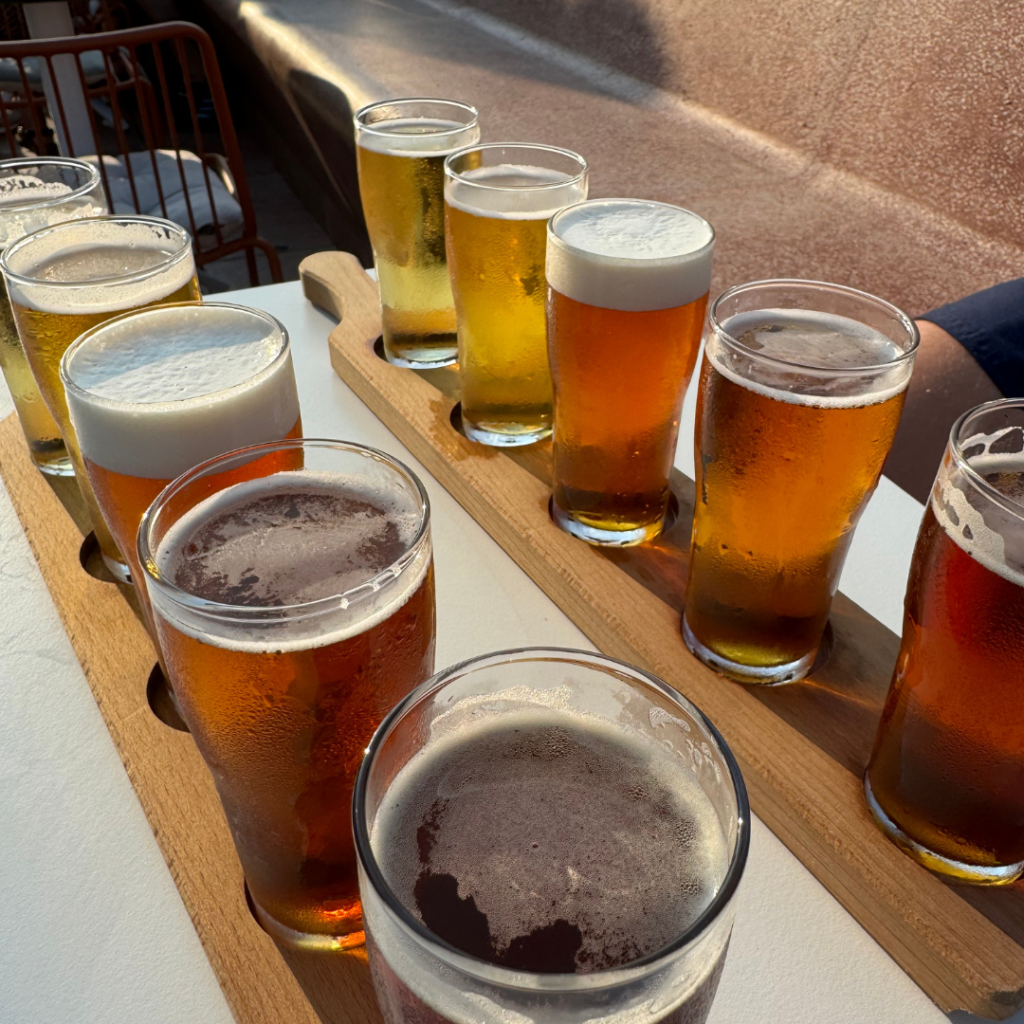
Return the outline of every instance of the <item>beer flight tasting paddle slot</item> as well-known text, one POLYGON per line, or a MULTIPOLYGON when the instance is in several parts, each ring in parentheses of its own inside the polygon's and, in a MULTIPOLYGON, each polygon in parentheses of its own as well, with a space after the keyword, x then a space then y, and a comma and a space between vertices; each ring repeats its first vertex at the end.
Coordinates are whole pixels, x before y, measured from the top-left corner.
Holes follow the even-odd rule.
POLYGON ((861 780, 881 714, 898 646, 898 638, 839 593, 830 610, 831 655, 815 664, 813 680, 770 689, 732 685, 700 664, 686 649, 680 632, 693 508, 693 483, 673 471, 669 483, 680 504, 679 520, 651 543, 631 548, 595 548, 570 537, 553 524, 548 513, 552 475, 550 442, 501 450, 471 442, 452 426, 453 408, 459 396, 457 374, 449 368, 415 374, 385 362, 373 349, 381 327, 376 289, 354 256, 327 252, 306 259, 300 269, 307 298, 339 320, 329 339, 332 363, 339 376, 603 652, 650 669, 689 698, 718 725, 741 766, 754 810, 938 1004, 1001 1018, 1009 1012, 1002 993, 1024 989, 1024 903, 1014 888, 993 894, 949 886, 913 863, 881 834, 865 803, 861 780))

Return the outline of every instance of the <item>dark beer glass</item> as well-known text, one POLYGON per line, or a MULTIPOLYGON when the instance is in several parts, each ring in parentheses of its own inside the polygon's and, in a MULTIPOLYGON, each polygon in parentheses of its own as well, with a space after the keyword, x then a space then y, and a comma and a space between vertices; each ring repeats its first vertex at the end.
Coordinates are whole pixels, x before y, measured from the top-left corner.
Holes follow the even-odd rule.
POLYGON ((1014 881, 1024 872, 1024 720, 1018 710, 1024 689, 1024 398, 991 402, 966 413, 954 426, 918 535, 906 595, 902 643, 865 781, 868 805, 883 831, 912 857, 938 873, 976 884, 998 885, 1014 881))
POLYGON ((210 460, 169 484, 146 513, 139 531, 139 562, 145 569, 161 650, 183 715, 217 785, 259 921, 278 940, 305 948, 340 949, 362 944, 362 926, 350 816, 352 786, 367 743, 389 709, 433 672, 435 611, 428 500, 420 482, 403 465, 376 450, 329 440, 285 440, 247 448, 210 460))
POLYGON ((540 1024, 634 1020, 696 1024, 705 1021, 717 988, 734 919, 734 895, 744 869, 749 843, 749 809, 741 774, 722 738, 696 707, 656 677, 612 659, 588 652, 537 648, 486 655, 440 673, 404 699, 375 733, 357 779, 353 811, 370 966, 387 1024, 494 1024, 526 1020, 540 1024))

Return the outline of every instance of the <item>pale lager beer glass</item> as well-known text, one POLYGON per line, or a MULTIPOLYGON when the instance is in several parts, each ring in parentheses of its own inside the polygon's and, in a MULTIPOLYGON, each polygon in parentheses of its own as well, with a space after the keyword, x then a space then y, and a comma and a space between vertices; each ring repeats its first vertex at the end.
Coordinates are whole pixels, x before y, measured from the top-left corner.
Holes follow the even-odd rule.
POLYGON ((623 662, 581 651, 537 648, 488 654, 443 671, 403 700, 376 732, 360 770, 352 807, 371 970, 385 1024, 627 1024, 702 1024, 709 1013, 723 968, 749 843, 750 817, 743 780, 727 745, 701 712, 666 683, 623 662))
POLYGON ((545 323, 545 260, 547 220, 562 208, 587 198, 588 164, 576 153, 547 146, 499 143, 477 146, 454 154, 445 161, 445 190, 447 254, 457 317, 462 424, 465 434, 475 441, 498 446, 528 445, 550 434, 552 396, 545 323))
MULTIPOLYGON (((66 220, 98 216, 107 212, 98 170, 86 163, 68 158, 33 158, 0 161, 0 248, 30 232, 66 220)), ((47 475, 72 476, 73 469, 59 428, 40 393, 18 336, 5 287, 0 282, 0 366, 11 394, 33 461, 47 475)))
POLYGON ((865 781, 868 805, 884 832, 910 855, 934 871, 957 880, 988 885, 1008 884, 1024 873, 1024 721, 1018 710, 1024 687, 1024 399, 1009 399, 985 404, 965 414, 954 426, 919 532, 907 588, 902 642, 865 781))
POLYGON ((71 221, 34 232, 10 245, 0 258, 20 339, 42 396, 64 437, 106 566, 119 581, 128 580, 128 569, 105 525, 80 458, 60 375, 60 362, 65 350, 85 331, 123 312, 156 304, 200 299, 190 236, 184 229, 167 220, 137 216, 118 216, 71 221))
POLYGON ((145 570, 163 656, 182 714, 216 782, 258 919, 277 940, 304 948, 334 950, 362 945, 363 931, 351 821, 351 799, 357 771, 373 732, 392 707, 433 672, 435 624, 434 582, 427 496, 419 481, 404 467, 380 451, 329 440, 293 440, 255 446, 211 460, 174 481, 147 511, 139 532, 139 560, 145 570))
POLYGON ((400 99, 373 103, 355 114, 356 155, 362 205, 375 260, 381 298, 384 351, 388 359, 397 365, 419 368, 437 367, 454 363, 457 355, 456 321, 445 251, 444 222, 444 160, 450 153, 480 140, 476 109, 455 101, 428 99, 400 99))
POLYGON ((818 282, 780 280, 749 283, 724 292, 712 306, 698 394, 695 434, 696 501, 683 625, 684 641, 696 656, 727 676, 744 682, 775 684, 801 679, 812 667, 824 634, 831 603, 857 522, 874 490, 897 429, 918 343, 918 330, 904 313, 882 300, 850 288, 818 282))
POLYGON ((669 476, 675 453, 683 398, 698 356, 710 282, 714 231, 700 216, 678 207, 645 200, 609 199, 588 201, 561 211, 549 222, 547 257, 549 358, 554 387, 552 516, 562 529, 592 544, 622 546, 648 541, 661 533, 669 503, 669 476))

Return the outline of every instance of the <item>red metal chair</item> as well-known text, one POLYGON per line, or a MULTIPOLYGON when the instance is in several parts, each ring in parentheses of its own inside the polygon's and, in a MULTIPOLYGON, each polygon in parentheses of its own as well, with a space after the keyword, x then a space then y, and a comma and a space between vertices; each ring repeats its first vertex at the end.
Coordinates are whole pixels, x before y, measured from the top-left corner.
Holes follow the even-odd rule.
POLYGON ((199 267, 244 250, 251 284, 259 284, 256 251, 264 253, 273 282, 283 280, 278 254, 272 245, 258 235, 254 209, 213 43, 205 31, 189 22, 169 22, 150 26, 53 39, 24 39, 0 42, 0 121, 11 156, 40 155, 49 148, 55 127, 65 155, 97 161, 111 211, 146 213, 172 219, 189 229, 195 241, 196 261, 199 267), (69 130, 68 110, 82 109, 83 96, 89 132, 69 130))

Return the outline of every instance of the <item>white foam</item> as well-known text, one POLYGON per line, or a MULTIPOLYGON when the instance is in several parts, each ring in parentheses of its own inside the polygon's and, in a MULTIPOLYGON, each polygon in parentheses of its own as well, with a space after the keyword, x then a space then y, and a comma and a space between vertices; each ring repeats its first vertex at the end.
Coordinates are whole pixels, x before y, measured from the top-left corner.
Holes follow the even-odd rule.
POLYGON ((586 198, 586 180, 575 180, 566 174, 539 166, 502 164, 462 171, 457 178, 446 176, 445 198, 449 205, 471 215, 497 219, 520 220, 546 220, 563 208, 586 198))
MULTIPOLYGON (((324 579, 315 580, 316 594, 295 596, 295 604, 318 600, 317 613, 275 619, 275 607, 245 608, 246 613, 257 612, 261 621, 254 623, 250 617, 212 619, 175 603, 154 582, 149 584, 150 598, 161 614, 180 631, 208 645, 252 654, 305 651, 337 643, 368 631, 396 613, 420 587, 430 567, 432 550, 429 535, 401 571, 387 576, 375 587, 368 587, 335 602, 328 600, 369 581, 364 577, 341 580, 336 592, 323 595, 324 579)), ((421 523, 420 511, 410 500, 374 488, 364 477, 308 469, 286 472, 236 484, 204 500, 175 523, 162 538, 155 558, 162 576, 173 580, 179 551, 205 522, 217 516, 222 508, 247 503, 266 495, 307 490, 326 490, 364 498, 382 508, 397 527, 401 541, 410 547, 421 523)), ((305 551, 294 548, 293 567, 304 568, 316 561, 325 539, 311 535, 312 547, 305 551)), ((352 550, 352 539, 340 537, 346 524, 336 520, 332 543, 336 553, 340 539, 344 551, 352 550)), ((252 573, 251 560, 237 567, 241 573, 252 573)), ((275 553, 271 545, 264 545, 271 556, 275 553)))
POLYGON ((647 311, 672 308, 692 302, 709 292, 714 238, 713 228, 696 214, 678 207, 652 201, 623 199, 606 199, 583 202, 559 212, 549 224, 546 269, 548 285, 564 296, 589 305, 625 311, 647 311))
POLYGON ((118 311, 154 303, 184 287, 196 273, 190 245, 169 267, 166 262, 179 248, 179 240, 157 225, 100 218, 71 222, 23 242, 3 254, 3 268, 16 277, 6 276, 10 300, 25 308, 58 314, 88 314, 118 311), (131 275, 130 281, 118 280, 131 275))
POLYGON ((479 125, 468 126, 460 122, 436 118, 393 118, 356 126, 357 144, 364 149, 374 152, 398 156, 440 156, 449 154, 479 141, 480 135, 479 125))
POLYGON ((712 331, 705 346, 705 354, 717 371, 734 383, 760 395, 785 403, 820 408, 857 408, 885 402, 904 391, 909 382, 913 361, 901 359, 902 351, 891 339, 865 324, 844 317, 807 310, 769 309, 741 313, 729 318, 720 326, 731 339, 744 341, 732 348, 712 331), (759 325, 776 325, 781 321, 800 327, 796 332, 756 330, 759 325), (862 367, 871 368, 863 375, 847 372, 862 367), (744 373, 739 373, 731 363, 744 362, 744 373), (815 367, 825 372, 819 374, 799 367, 815 367), (745 360, 744 351, 750 351, 750 358, 745 360), (798 363, 788 370, 785 364, 798 363), (774 362, 761 361, 760 356, 774 362))
POLYGON ((83 454, 96 464, 116 473, 152 479, 170 480, 202 462, 233 449, 282 439, 297 424, 299 407, 291 358, 281 326, 261 313, 229 305, 210 303, 153 308, 108 322, 67 351, 62 366, 70 412, 83 454))
POLYGON ((12 174, 0 179, 0 208, 13 206, 32 205, 52 202, 65 195, 70 195, 74 190, 68 185, 62 182, 45 182, 36 176, 29 174, 12 174))

